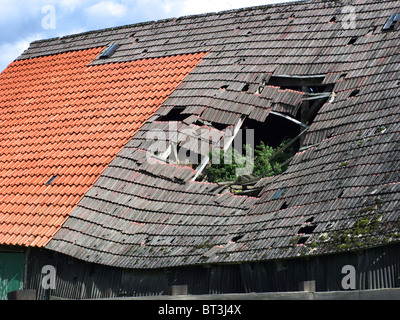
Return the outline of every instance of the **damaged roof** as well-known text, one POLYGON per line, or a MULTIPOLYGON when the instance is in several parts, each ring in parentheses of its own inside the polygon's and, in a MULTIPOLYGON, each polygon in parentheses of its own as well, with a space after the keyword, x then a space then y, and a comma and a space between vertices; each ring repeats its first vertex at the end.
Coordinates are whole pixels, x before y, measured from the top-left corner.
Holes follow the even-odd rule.
POLYGON ((355 8, 356 18, 354 28, 344 24, 349 19, 345 1, 303 1, 171 19, 97 31, 66 37, 36 42, 0 75, 0 86, 8 89, 0 95, 3 113, 1 147, 2 151, 2 196, 0 240, 3 244, 37 245, 90 262, 126 268, 155 268, 214 263, 235 263, 335 253, 387 244, 399 240, 399 125, 398 118, 399 74, 398 29, 382 30, 392 15, 400 12, 400 2, 369 0, 350 4, 355 8), (196 148, 190 137, 197 136, 209 147, 231 136, 247 119, 264 125, 276 114, 296 119, 307 101, 319 100, 321 94, 297 90, 292 83, 303 87, 311 83, 325 88, 326 96, 309 122, 299 150, 283 174, 258 178, 250 195, 237 194, 222 185, 198 179, 208 159, 208 148, 201 149, 197 166, 179 162, 179 153, 196 148), (118 44, 105 59, 98 56, 111 44, 118 44), (156 134, 159 153, 151 152, 156 134), (54 226, 44 218, 51 216, 58 219, 54 226), (176 150, 175 162, 165 161, 176 150), (31 88, 24 93, 18 91, 22 85, 31 88), (27 116, 44 117, 32 122, 27 116), (39 227, 50 228, 40 234, 39 227), (31 178, 32 182, 24 182, 23 177, 31 178))

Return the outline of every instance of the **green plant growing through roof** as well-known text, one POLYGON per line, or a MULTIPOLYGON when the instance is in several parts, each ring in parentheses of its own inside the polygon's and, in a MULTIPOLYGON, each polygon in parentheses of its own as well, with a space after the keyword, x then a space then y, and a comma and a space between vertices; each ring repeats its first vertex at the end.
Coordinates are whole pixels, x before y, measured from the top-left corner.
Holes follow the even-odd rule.
POLYGON ((223 150, 213 150, 210 154, 210 159, 212 159, 210 167, 209 165, 207 176, 209 181, 212 182, 233 181, 237 179, 236 170, 244 167, 245 159, 236 149, 226 152, 223 150), (214 161, 215 159, 219 159, 219 161, 214 161))
POLYGON ((285 140, 276 148, 266 145, 262 140, 255 150, 254 170, 254 174, 258 176, 272 176, 280 174, 288 169, 288 165, 287 161, 293 157, 296 153, 295 147, 290 147, 283 151, 278 153, 274 158, 272 158, 276 153, 279 150, 286 146, 291 140, 285 140))
MULTIPOLYGON (((286 146, 289 140, 284 140, 279 146, 275 148, 266 144, 262 141, 257 145, 254 151, 254 159, 244 156, 234 149, 227 154, 227 156, 223 150, 215 150, 210 153, 210 159, 219 159, 219 163, 214 163, 212 162, 208 169, 207 177, 209 182, 224 182, 235 181, 238 177, 236 173, 238 168, 244 168, 246 164, 253 162, 254 167, 253 171, 253 175, 264 177, 278 175, 287 170, 288 166, 288 160, 292 158, 296 153, 296 149, 293 147, 288 148, 278 153, 276 152, 286 146), (229 161, 224 161, 226 156, 229 161)), ((244 145, 243 148, 246 154, 252 154, 252 150, 250 145, 244 145)))

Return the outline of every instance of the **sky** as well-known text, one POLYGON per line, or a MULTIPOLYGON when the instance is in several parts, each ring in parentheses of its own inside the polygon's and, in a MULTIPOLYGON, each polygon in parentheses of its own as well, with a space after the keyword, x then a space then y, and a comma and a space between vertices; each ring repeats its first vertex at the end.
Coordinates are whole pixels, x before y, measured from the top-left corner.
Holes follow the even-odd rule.
POLYGON ((206 13, 274 3, 288 2, 292 0, 170 0, 0 0, 0 73, 26 49, 32 41, 57 37, 106 28, 162 19, 185 16, 186 15, 206 13))

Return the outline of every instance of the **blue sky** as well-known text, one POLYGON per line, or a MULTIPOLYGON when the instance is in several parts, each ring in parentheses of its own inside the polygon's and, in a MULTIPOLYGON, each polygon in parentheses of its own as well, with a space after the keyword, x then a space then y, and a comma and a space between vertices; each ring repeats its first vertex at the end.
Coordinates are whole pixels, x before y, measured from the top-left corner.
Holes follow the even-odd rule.
POLYGON ((99 29, 167 18, 178 17, 191 14, 205 13, 273 3, 286 2, 290 0, 177 0, 0 0, 0 51, 0 73, 26 49, 32 41, 62 36, 99 29))

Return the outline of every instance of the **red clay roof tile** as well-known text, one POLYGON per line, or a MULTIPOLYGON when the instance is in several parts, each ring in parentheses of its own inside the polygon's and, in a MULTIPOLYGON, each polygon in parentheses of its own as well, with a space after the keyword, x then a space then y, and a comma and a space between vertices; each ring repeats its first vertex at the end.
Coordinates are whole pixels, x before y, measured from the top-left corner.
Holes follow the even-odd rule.
POLYGON ((0 244, 44 247, 67 218, 69 214, 117 154, 205 55, 200 53, 139 60, 130 62, 88 66, 103 48, 84 50, 15 61, 0 75, 0 177, 0 244), (54 175, 59 175, 49 186, 45 185, 54 175))

